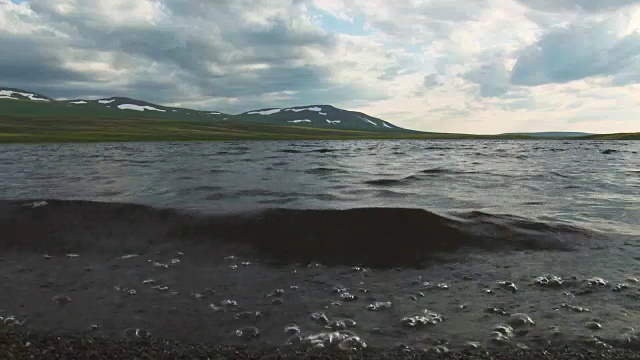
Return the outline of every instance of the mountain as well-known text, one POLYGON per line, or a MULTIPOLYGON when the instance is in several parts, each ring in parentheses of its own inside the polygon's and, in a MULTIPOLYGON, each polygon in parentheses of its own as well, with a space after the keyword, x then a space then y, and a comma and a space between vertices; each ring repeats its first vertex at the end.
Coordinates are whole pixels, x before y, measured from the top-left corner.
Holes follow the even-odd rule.
POLYGON ((593 134, 577 132, 554 132, 510 133, 495 135, 483 135, 425 132, 403 129, 387 121, 363 113, 340 109, 330 105, 314 105, 279 108, 265 108, 234 115, 218 112, 166 106, 124 97, 112 97, 97 99, 56 100, 35 92, 12 88, 0 87, 0 129, 0 142, 13 141, 103 140, 150 139, 280 139, 369 138, 456 139, 601 139, 639 140, 640 133, 608 134, 593 134))
POLYGON ((32 92, 28 92, 23 90, 11 88, 6 88, 0 87, 0 99, 23 100, 37 101, 41 101, 48 102, 53 100, 42 95, 32 92))
POLYGON ((122 97, 112 97, 94 100, 87 100, 81 99, 58 101, 64 103, 70 106, 78 108, 83 107, 95 107, 107 109, 117 110, 119 114, 129 114, 144 113, 163 118, 168 118, 183 117, 193 119, 200 119, 202 118, 214 120, 226 120, 230 115, 215 111, 204 111, 173 107, 168 107, 130 98, 122 97))
POLYGON ((506 133, 501 135, 525 136, 537 138, 563 138, 580 137, 594 135, 590 133, 578 132, 533 132, 529 133, 506 133))
POLYGON ((330 105, 311 105, 307 106, 303 106, 284 108, 269 108, 249 111, 236 116, 238 120, 256 123, 264 123, 281 125, 286 126, 304 126, 331 129, 342 129, 368 131, 383 132, 410 132, 410 130, 401 128, 381 119, 373 117, 363 113, 350 111, 337 108, 330 105))
POLYGON ((28 91, 0 87, 0 114, 57 117, 133 118, 205 121, 264 124, 272 125, 339 130, 356 130, 370 132, 395 133, 421 133, 398 127, 386 121, 363 113, 350 111, 337 108, 330 105, 315 105, 284 108, 268 108, 249 111, 236 115, 227 114, 216 111, 206 111, 164 106, 144 101, 123 97, 113 97, 91 100, 86 99, 56 100, 28 91))

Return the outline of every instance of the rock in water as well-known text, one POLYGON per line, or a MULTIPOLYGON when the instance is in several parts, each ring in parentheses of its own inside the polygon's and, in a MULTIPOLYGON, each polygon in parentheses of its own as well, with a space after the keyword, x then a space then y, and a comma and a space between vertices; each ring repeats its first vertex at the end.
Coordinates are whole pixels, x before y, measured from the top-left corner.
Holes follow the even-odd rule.
POLYGON ((259 336, 260 332, 258 328, 253 326, 248 326, 250 327, 246 327, 236 330, 235 335, 239 337, 241 337, 247 339, 255 338, 259 336))
POLYGON ((72 301, 70 297, 66 295, 57 295, 52 298, 52 300, 61 306, 64 306, 68 304, 72 301))
POLYGON ((511 315, 508 321, 509 325, 513 327, 525 327, 534 326, 535 322, 531 319, 531 317, 526 314, 522 313, 517 313, 511 315))

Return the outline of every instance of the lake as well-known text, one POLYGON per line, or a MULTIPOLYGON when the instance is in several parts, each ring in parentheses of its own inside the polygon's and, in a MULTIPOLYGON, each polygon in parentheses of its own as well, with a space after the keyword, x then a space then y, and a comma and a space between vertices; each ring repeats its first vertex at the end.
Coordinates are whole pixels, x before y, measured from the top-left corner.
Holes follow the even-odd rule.
POLYGON ((638 336, 632 325, 640 323, 640 286, 640 141, 496 141, 433 140, 429 141, 289 141, 0 145, 0 226, 8 235, 1 269, 7 282, 21 278, 0 295, 4 315, 22 313, 34 329, 78 331, 99 322, 101 335, 120 336, 126 328, 143 327, 153 334, 190 340, 249 341, 234 330, 251 325, 261 329, 260 340, 274 345, 294 341, 282 329, 292 321, 303 330, 295 341, 311 341, 309 335, 348 328, 369 345, 462 348, 476 343, 482 346, 546 346, 576 341, 622 346, 638 336), (61 292, 78 298, 62 311, 50 299, 61 292), (248 311, 262 311, 266 319, 246 320, 248 311), (142 283, 149 279, 169 289, 159 290, 142 283), (392 302, 391 308, 371 310, 370 305, 392 302), (356 321, 354 326, 336 323, 341 318, 356 321), (230 298, 239 302, 237 307, 220 304, 230 298), (321 312, 332 322, 317 320, 321 312), (60 285, 42 287, 47 280, 60 285), (283 302, 288 311, 278 310, 283 302), (65 285, 63 279, 77 279, 65 285))

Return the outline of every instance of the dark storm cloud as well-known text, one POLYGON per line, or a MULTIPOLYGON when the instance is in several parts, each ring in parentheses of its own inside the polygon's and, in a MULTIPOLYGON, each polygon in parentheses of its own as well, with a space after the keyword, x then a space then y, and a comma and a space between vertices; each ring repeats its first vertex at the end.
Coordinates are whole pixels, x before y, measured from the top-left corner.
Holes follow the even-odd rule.
POLYGON ((223 96, 236 97, 249 96, 282 91, 299 91, 316 87, 320 87, 324 85, 328 76, 327 70, 323 68, 308 66, 294 68, 288 67, 276 67, 251 71, 247 75, 237 74, 230 76, 222 76, 210 79, 193 79, 199 86, 206 95, 217 97, 223 96))
POLYGON ((503 95, 508 92, 510 87, 509 82, 509 75, 507 70, 503 64, 498 60, 496 60, 491 63, 485 64, 468 72, 464 76, 465 79, 471 81, 479 86, 479 95, 483 97, 497 97, 503 95))
POLYGON ((521 53, 515 65, 511 75, 512 84, 531 86, 552 83, 563 83, 595 76, 611 76, 615 77, 619 74, 626 74, 625 78, 631 80, 637 80, 639 76, 633 77, 628 74, 640 74, 640 68, 638 60, 640 53, 640 34, 635 32, 623 37, 618 37, 606 28, 606 24, 600 24, 593 26, 572 26, 568 28, 558 28, 544 35, 534 44, 524 49, 521 53))
POLYGON ((64 67, 64 59, 54 51, 50 51, 44 42, 35 40, 29 37, 21 36, 14 36, 4 33, 0 33, 0 79, 7 83, 28 82, 40 85, 54 82, 65 81, 92 81, 91 77, 69 70, 64 67))
MULTIPOLYGON (((28 37, 5 33, 0 38, 0 82, 27 89, 45 89, 47 95, 55 97, 78 97, 84 94, 128 96, 161 103, 176 103, 206 98, 251 99, 256 103, 242 103, 243 110, 251 109, 261 101, 260 96, 280 92, 313 95, 315 88, 325 89, 331 86, 332 64, 317 65, 317 59, 335 52, 337 45, 336 36, 314 27, 299 24, 299 1, 250 0, 192 1, 163 0, 159 18, 148 23, 127 13, 121 13, 123 18, 106 15, 104 6, 113 4, 102 0, 80 0, 71 11, 60 11, 63 4, 42 0, 30 0, 28 4, 34 15, 29 20, 34 28, 39 25, 51 29, 49 34, 31 33, 28 37), (91 63, 107 63, 110 71, 94 67, 91 63), (89 65, 77 67, 64 65, 83 63, 89 65), (48 86, 55 81, 56 87, 48 86)), ((372 96, 367 90, 353 87, 346 96, 368 98, 372 96)), ((111 9, 128 9, 141 4, 118 1, 111 9)), ((303 102, 313 102, 318 100, 299 98, 303 102)))

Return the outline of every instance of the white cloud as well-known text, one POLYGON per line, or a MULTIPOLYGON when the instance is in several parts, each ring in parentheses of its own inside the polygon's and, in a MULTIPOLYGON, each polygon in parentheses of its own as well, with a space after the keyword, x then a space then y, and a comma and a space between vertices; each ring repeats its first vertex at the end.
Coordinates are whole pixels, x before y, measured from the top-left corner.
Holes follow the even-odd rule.
POLYGON ((636 0, 554 0, 411 0, 392 5, 386 0, 171 0, 30 0, 17 4, 9 0, 0 0, 0 48, 11 50, 0 53, 0 83, 65 98, 125 96, 166 104, 198 107, 227 112, 241 112, 258 108, 328 103, 368 113, 399 125, 427 131, 471 132, 484 133, 531 130, 640 131, 636 104, 640 98, 640 6, 636 0), (357 36, 341 33, 339 28, 328 28, 318 16, 334 16, 343 21, 363 20, 366 34, 357 36))

